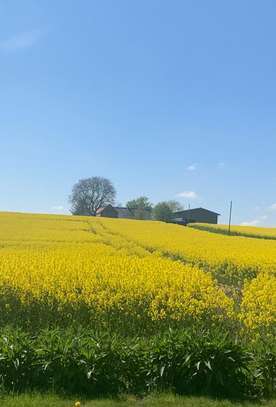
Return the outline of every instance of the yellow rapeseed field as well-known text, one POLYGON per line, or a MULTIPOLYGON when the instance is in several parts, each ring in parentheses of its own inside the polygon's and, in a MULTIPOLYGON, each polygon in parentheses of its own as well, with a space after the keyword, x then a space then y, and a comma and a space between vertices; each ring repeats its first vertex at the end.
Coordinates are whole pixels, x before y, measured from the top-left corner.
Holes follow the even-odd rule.
POLYGON ((36 320, 63 321, 78 320, 86 323, 125 324, 129 321, 140 325, 154 323, 229 323, 240 324, 247 330, 274 329, 276 320, 276 241, 225 236, 159 222, 50 215, 37 215, 13 213, 0 213, 0 305, 2 309, 0 319, 3 323, 30 319, 32 324, 36 320))
MULTIPOLYGON (((265 239, 276 240, 276 228, 268 227, 244 226, 236 225, 232 225, 230 229, 230 234, 233 236, 243 236, 248 237, 265 239)), ((229 235, 229 225, 217 224, 190 223, 189 227, 199 230, 202 230, 212 232, 225 234, 229 235)))

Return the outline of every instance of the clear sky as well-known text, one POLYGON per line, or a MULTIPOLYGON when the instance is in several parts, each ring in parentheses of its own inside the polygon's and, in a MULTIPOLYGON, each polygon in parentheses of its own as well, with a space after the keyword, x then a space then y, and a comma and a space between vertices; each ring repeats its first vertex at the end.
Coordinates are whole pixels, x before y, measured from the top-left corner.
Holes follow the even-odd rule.
POLYGON ((246 223, 276 226, 276 0, 255 1, 251 0, 214 1, 156 0, 79 0, 12 0, 0 2, 0 210, 63 213, 68 210, 68 198, 72 185, 81 178, 98 175, 110 178, 116 187, 120 204, 139 195, 147 195, 153 203, 160 200, 179 199, 184 205, 203 206, 222 213, 221 221, 226 222, 229 202, 233 198, 233 223, 246 223))

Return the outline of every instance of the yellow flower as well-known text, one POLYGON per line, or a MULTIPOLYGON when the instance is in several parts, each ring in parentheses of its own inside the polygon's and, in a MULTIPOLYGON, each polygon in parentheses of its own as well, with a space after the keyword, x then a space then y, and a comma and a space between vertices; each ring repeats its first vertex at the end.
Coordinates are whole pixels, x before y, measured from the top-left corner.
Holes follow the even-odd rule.
POLYGON ((123 321, 130 316, 140 322, 157 321, 185 321, 213 323, 232 320, 241 321, 247 330, 253 331, 273 328, 276 318, 276 241, 217 234, 160 222, 69 216, 0 213, 0 292, 2 307, 1 312, 10 314, 18 303, 37 311, 49 306, 60 315, 68 310, 68 304, 75 315, 86 306, 98 321, 113 318, 123 321), (12 302, 10 292, 16 296, 16 302, 12 302))
POLYGON ((74 405, 74 407, 80 407, 81 405, 80 401, 76 401, 74 405))

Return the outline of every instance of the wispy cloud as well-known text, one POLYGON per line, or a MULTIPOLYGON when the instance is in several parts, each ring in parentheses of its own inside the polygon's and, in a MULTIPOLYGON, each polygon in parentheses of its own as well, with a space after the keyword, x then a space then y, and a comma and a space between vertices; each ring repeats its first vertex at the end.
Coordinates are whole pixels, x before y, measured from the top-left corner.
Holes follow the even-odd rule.
POLYGON ((259 212, 259 215, 254 215, 256 216, 253 220, 247 221, 240 223, 241 226, 261 226, 265 224, 270 220, 273 213, 276 212, 276 203, 274 203, 269 206, 265 207, 257 206, 253 209, 257 212, 259 212))
POLYGON ((54 205, 56 206, 52 206, 51 209, 53 211, 64 211, 65 210, 64 206, 60 205, 54 205))
POLYGON ((269 217, 265 214, 257 218, 250 221, 246 221, 241 223, 240 225, 243 226, 257 226, 263 223, 263 221, 267 220, 268 218, 269 217))
POLYGON ((186 170, 191 172, 196 171, 196 170, 198 166, 198 164, 196 163, 194 163, 190 165, 186 168, 186 170))
POLYGON ((224 168, 225 166, 225 162, 221 161, 217 163, 218 168, 224 168))
POLYGON ((177 196, 181 198, 192 199, 197 199, 198 197, 197 193, 194 191, 184 191, 177 194, 177 196))
POLYGON ((239 225, 244 226, 255 226, 259 225, 261 221, 259 220, 261 219, 254 219, 254 220, 243 222, 239 225))
POLYGON ((14 50, 29 48, 36 44, 39 39, 40 39, 41 35, 41 31, 36 29, 37 30, 33 30, 19 33, 4 40, 0 41, 0 49, 7 51, 16 51, 14 50))
POLYGON ((274 204, 270 205, 268 209, 271 211, 276 211, 276 203, 272 203, 274 204))

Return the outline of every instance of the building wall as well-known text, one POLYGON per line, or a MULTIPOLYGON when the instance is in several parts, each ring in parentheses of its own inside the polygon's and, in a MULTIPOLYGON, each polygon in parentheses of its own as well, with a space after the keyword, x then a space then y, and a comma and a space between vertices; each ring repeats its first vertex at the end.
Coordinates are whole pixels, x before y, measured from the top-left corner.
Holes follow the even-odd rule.
POLYGON ((183 222, 186 223, 204 223, 217 224, 218 222, 218 215, 212 212, 207 211, 203 209, 198 209, 196 210, 188 210, 181 212, 177 212, 176 216, 176 220, 177 220, 182 217, 183 222))
POLYGON ((124 208, 119 208, 121 209, 116 209, 118 216, 118 218, 129 219, 133 219, 134 217, 130 212, 128 209, 124 208))
POLYGON ((143 220, 148 220, 152 219, 152 214, 150 210, 143 210, 135 209, 133 210, 134 216, 135 218, 143 220))
POLYGON ((188 222, 193 223, 191 222, 206 223, 217 224, 218 222, 218 215, 213 213, 202 211, 198 211, 195 213, 191 213, 190 218, 189 216, 188 222))
POLYGON ((97 216, 104 217, 116 218, 118 217, 118 213, 117 212, 113 207, 109 206, 105 207, 97 216))
POLYGON ((135 219, 142 219, 147 220, 151 219, 151 211, 140 211, 136 209, 129 210, 128 208, 114 208, 117 210, 119 219, 120 218, 135 219))

